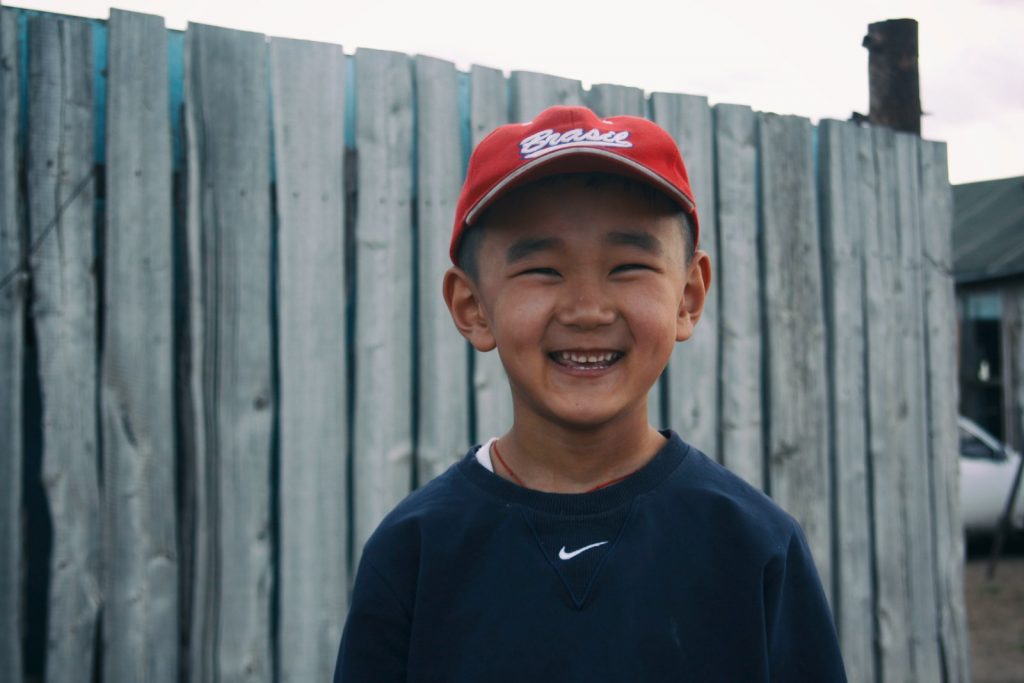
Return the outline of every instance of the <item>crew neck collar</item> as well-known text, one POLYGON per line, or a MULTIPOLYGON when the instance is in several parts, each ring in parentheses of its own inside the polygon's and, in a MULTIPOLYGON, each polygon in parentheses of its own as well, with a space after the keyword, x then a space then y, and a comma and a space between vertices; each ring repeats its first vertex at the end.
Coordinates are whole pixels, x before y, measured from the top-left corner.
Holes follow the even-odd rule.
POLYGON ((635 497, 652 489, 673 472, 688 454, 690 447, 674 431, 666 430, 661 432, 667 439, 665 443, 648 463, 622 481, 595 491, 580 493, 550 493, 522 487, 499 476, 481 466, 476 459, 477 446, 472 447, 458 466, 459 471, 473 484, 490 494, 509 503, 516 503, 544 512, 559 514, 585 514, 602 512, 630 502, 635 497))

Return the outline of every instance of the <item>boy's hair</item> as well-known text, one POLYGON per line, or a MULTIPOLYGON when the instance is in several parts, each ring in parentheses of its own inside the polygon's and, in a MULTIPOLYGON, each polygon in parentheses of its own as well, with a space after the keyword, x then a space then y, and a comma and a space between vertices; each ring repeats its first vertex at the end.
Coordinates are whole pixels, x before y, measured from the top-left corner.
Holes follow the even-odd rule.
MULTIPOLYGON (((622 175, 604 172, 586 172, 557 175, 541 178, 513 191, 517 193, 529 188, 534 189, 538 187, 555 186, 573 181, 582 180, 583 187, 596 189, 616 183, 627 192, 634 193, 650 206, 662 206, 679 221, 684 247, 684 263, 689 263, 694 251, 694 226, 690 214, 678 207, 675 202, 648 184, 622 175)), ((484 236, 490 221, 490 207, 480 217, 474 225, 466 230, 460 241, 456 255, 455 264, 468 275, 472 281, 478 282, 480 270, 479 255, 484 236)))

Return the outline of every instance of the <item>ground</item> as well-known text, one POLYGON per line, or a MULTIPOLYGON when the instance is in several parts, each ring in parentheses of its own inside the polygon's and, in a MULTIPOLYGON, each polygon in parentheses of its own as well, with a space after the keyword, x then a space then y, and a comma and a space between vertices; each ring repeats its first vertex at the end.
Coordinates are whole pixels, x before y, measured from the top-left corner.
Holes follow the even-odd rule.
POLYGON ((1024 683, 1024 541, 1017 539, 998 563, 994 579, 987 579, 989 540, 979 539, 968 544, 969 553, 965 569, 965 596, 970 636, 972 679, 974 683, 1024 683))

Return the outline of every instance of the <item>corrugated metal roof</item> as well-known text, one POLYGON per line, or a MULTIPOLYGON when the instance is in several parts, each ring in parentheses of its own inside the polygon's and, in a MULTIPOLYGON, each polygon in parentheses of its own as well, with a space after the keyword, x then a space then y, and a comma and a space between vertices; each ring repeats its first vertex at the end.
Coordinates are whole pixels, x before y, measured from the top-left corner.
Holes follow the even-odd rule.
POLYGON ((1024 274, 1024 176, 953 186, 954 214, 953 246, 954 276, 956 283, 974 282, 1015 275, 1024 274))

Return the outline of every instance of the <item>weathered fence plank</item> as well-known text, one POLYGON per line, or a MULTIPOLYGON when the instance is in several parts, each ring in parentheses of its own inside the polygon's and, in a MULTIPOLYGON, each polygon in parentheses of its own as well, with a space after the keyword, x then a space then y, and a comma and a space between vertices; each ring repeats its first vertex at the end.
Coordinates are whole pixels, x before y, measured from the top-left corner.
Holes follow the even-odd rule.
POLYGON ((588 92, 586 99, 587 106, 599 116, 603 117, 623 115, 644 116, 646 106, 644 91, 640 88, 607 84, 594 84, 588 92))
POLYGON ((104 263, 103 350, 101 362, 100 408, 103 443, 104 613, 103 620, 103 672, 105 681, 178 681, 178 585, 174 401, 171 167, 172 163, 168 97, 166 31, 160 17, 113 10, 109 22, 106 176, 106 224, 104 263))
POLYGON ((719 260, 713 264, 713 288, 719 291, 721 364, 720 458, 727 467, 753 485, 762 488, 764 484, 764 454, 762 388, 762 341, 758 239, 757 166, 757 120, 750 107, 724 104, 715 106, 715 145, 719 260))
MULTIPOLYGON (((512 401, 506 376, 497 351, 487 353, 473 352, 473 382, 475 405, 474 439, 482 443, 493 436, 500 436, 511 427, 513 419, 512 401)), ((471 143, 473 148, 496 127, 509 122, 509 107, 508 84, 500 70, 473 65, 471 72, 470 99, 470 115, 471 143)))
POLYGON ((584 101, 582 84, 576 80, 525 71, 513 71, 510 80, 510 88, 511 120, 517 122, 527 122, 546 108, 555 105, 582 105, 584 101))
POLYGON ((963 537, 960 519, 958 434, 956 425, 957 407, 957 325, 952 270, 952 194, 948 179, 946 145, 942 143, 923 141, 921 145, 922 268, 928 376, 928 451, 931 455, 932 492, 935 531, 936 597, 941 658, 947 681, 953 683, 970 681, 970 672, 963 586, 963 537))
POLYGON ((279 421, 279 499, 278 679, 283 682, 325 680, 331 677, 347 603, 347 505, 345 499, 348 444, 345 305, 344 166, 345 57, 340 45, 274 38, 270 44, 277 221, 277 305, 279 421))
POLYGON ((764 312, 767 341, 767 365, 769 489, 773 498, 801 522, 827 594, 831 591, 831 547, 827 397, 825 379, 825 334, 819 236, 811 124, 804 118, 764 114, 760 116, 760 159, 764 312))
POLYGON ((201 680, 270 681, 273 675, 270 632, 271 565, 270 560, 270 462, 273 414, 270 297, 271 262, 270 157, 266 40, 262 35, 191 24, 185 38, 186 131, 189 181, 188 218, 189 255, 191 420, 198 428, 188 456, 193 460, 196 506, 190 677, 201 680))
POLYGON ((357 275, 355 349, 356 398, 354 432, 354 535, 356 556, 381 519, 408 493, 412 480, 412 358, 413 236, 412 222, 413 148, 413 85, 410 58, 402 53, 359 49, 356 55, 357 82, 365 85, 358 89, 356 146, 359 157, 356 238, 356 269, 357 275))
POLYGON ((8 66, 0 71, 0 454, 0 553, 0 680, 15 682, 22 680, 22 623, 24 616, 22 569, 23 559, 22 469, 23 465, 22 405, 24 349, 24 322, 27 288, 27 277, 23 267, 26 247, 18 206, 18 131, 20 96, 18 81, 19 64, 16 19, 13 13, 0 7, 0 63, 8 66))
POLYGON ((53 528, 49 600, 46 672, 48 682, 81 681, 82 672, 92 670, 98 610, 101 602, 96 387, 97 334, 93 204, 95 183, 94 170, 93 60, 91 26, 84 22, 42 16, 29 19, 29 56, 28 209, 30 244, 39 245, 29 259, 33 286, 32 316, 38 347, 43 416, 43 476, 53 528))
MULTIPOLYGON (((690 340, 676 345, 667 371, 667 425, 681 434, 684 439, 712 457, 721 460, 719 444, 719 296, 713 275, 702 316, 690 340)), ((706 97, 661 93, 651 95, 652 118, 673 136, 685 160, 700 219, 699 248, 709 253, 713 272, 718 263, 718 246, 712 116, 706 97)))
POLYGON ((927 449, 927 390, 922 273, 919 138, 911 134, 896 134, 897 222, 900 260, 899 269, 901 285, 892 302, 900 311, 896 336, 900 342, 897 391, 897 399, 907 408, 899 413, 906 418, 897 449, 903 451, 907 460, 906 496, 901 500, 910 535, 903 542, 915 545, 915 552, 909 553, 907 569, 909 573, 912 660, 916 680, 942 680, 936 629, 934 530, 931 509, 931 474, 927 449))
POLYGON ((469 444, 468 368, 469 346, 454 327, 440 291, 444 275, 449 266, 448 251, 454 212, 462 181, 462 148, 456 70, 450 62, 419 55, 415 60, 417 141, 418 291, 418 422, 417 457, 418 481, 423 484, 439 474, 462 455, 469 444))
POLYGON ((914 681, 910 644, 909 568, 911 547, 906 544, 909 533, 903 509, 903 499, 907 496, 906 478, 918 474, 907 472, 909 457, 899 437, 908 407, 899 400, 899 311, 894 301, 899 283, 899 243, 897 231, 895 142, 892 130, 872 129, 877 173, 877 220, 865 224, 865 319, 866 323, 869 441, 875 546, 876 602, 874 607, 877 624, 876 646, 881 681, 914 681))
POLYGON ((849 680, 868 681, 874 679, 872 566, 867 467, 867 426, 865 377, 863 243, 864 230, 875 220, 874 201, 875 194, 874 167, 871 132, 852 123, 824 120, 819 127, 819 183, 822 206, 822 240, 828 332, 829 411, 831 416, 835 512, 834 531, 833 606, 849 680))

